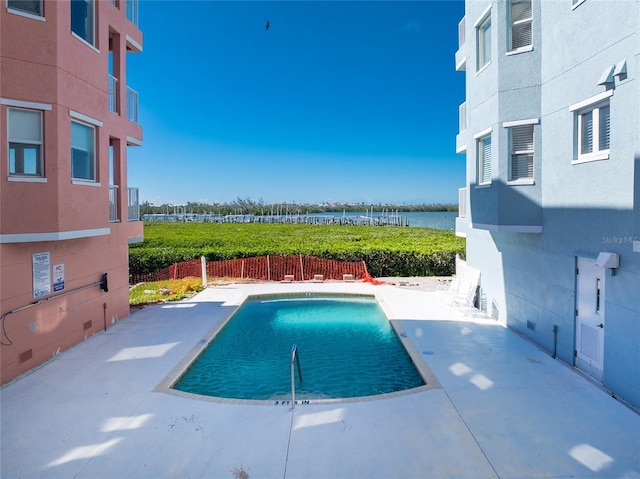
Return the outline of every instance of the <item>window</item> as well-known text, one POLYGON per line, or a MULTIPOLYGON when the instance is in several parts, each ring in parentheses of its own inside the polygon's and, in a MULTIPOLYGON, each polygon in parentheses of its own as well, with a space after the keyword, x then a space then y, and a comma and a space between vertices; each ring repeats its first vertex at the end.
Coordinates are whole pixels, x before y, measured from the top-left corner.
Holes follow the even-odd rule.
POLYGON ((9 175, 22 176, 42 176, 42 112, 34 110, 8 108, 8 134, 9 156, 9 175))
POLYGON ((534 124, 523 125, 510 127, 511 147, 510 174, 509 180, 514 181, 524 179, 533 179, 533 167, 534 145, 533 141, 534 129, 534 124))
POLYGON ((491 20, 490 9, 477 25, 476 29, 477 43, 477 72, 490 63, 491 58, 491 20))
POLYGON ((43 16, 42 0, 7 0, 7 7, 12 10, 36 16, 43 16))
POLYGON ((608 159, 610 147, 610 99, 614 93, 614 89, 609 89, 592 97, 570 106, 569 111, 573 113, 574 123, 574 162, 582 162, 608 159))
POLYGON ((511 40, 510 51, 525 51, 530 50, 532 43, 532 11, 531 0, 511 0, 510 5, 510 18, 511 40))
POLYGON ((94 26, 95 22, 94 17, 94 0, 71 0, 71 28, 72 32, 90 44, 94 46, 94 26))
POLYGON ((138 26, 138 0, 126 0, 126 16, 134 25, 138 26))
POLYGON ((477 139, 477 156, 478 162, 477 166, 478 176, 478 185, 487 184, 491 182, 491 134, 486 135, 477 139))
POLYGON ((610 139, 610 110, 609 101, 577 112, 577 160, 587 160, 605 159, 609 157, 610 139))
POLYGON ((72 170, 72 178, 76 179, 92 181, 96 181, 95 170, 95 128, 81 123, 71 121, 71 148, 72 170))

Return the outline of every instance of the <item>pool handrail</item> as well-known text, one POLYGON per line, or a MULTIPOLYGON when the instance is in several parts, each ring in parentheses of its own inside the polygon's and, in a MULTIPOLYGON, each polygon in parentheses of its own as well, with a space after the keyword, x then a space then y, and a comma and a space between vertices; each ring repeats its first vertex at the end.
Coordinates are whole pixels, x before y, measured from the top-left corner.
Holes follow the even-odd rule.
POLYGON ((298 373, 300 382, 302 382, 302 377, 300 365, 299 355, 297 349, 297 345, 293 344, 292 346, 290 363, 291 377, 291 397, 292 395, 291 403, 292 405, 291 410, 295 409, 295 373, 294 368, 295 370, 294 360, 295 358, 297 365, 298 369, 298 373))

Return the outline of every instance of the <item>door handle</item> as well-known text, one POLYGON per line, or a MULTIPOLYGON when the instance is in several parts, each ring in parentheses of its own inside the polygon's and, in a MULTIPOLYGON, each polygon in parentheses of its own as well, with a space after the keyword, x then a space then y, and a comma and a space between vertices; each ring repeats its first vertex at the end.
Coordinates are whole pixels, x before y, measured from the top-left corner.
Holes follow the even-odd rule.
POLYGON ((597 324, 596 327, 598 327, 602 329, 603 329, 604 325, 603 323, 599 323, 601 324, 597 324))

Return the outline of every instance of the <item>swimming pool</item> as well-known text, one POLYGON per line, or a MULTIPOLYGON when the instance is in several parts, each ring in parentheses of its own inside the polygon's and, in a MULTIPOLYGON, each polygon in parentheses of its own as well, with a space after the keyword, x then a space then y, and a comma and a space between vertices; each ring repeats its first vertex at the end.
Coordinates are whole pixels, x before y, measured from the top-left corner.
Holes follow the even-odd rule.
MULTIPOLYGON (((292 345, 296 344, 302 378, 301 382, 296 369, 296 399, 306 403, 327 400, 374 396, 408 390, 425 386, 425 377, 413 362, 403 343, 406 338, 398 337, 394 328, 373 296, 305 293, 249 297, 216 334, 173 384, 172 388, 187 393, 222 398, 270 401, 277 404, 291 399, 291 359, 292 345)), ((400 329, 399 336, 407 336, 400 329)))

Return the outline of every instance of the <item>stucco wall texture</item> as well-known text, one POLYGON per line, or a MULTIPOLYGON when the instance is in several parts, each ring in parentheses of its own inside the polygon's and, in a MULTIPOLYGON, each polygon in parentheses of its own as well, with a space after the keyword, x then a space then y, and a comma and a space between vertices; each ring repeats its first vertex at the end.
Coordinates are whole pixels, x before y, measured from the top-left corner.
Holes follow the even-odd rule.
POLYGON ((44 1, 36 14, 26 13, 4 1, 0 7, 0 131, 0 232, 0 291, 2 323, 0 383, 4 384, 128 315, 128 243, 142 238, 142 222, 128 219, 127 148, 142 143, 142 127, 127 118, 122 99, 126 98, 126 54, 142 51, 142 33, 126 15, 123 0, 118 5, 105 1, 89 2, 94 8, 89 20, 95 20, 94 41, 85 41, 71 31, 71 3, 67 1, 44 1), (42 112, 41 175, 23 175, 10 171, 8 125, 10 108, 42 112), (89 181, 73 181, 71 169, 71 121, 89 124, 95 131, 95 176, 89 181), (33 254, 49 253, 50 287, 54 281, 52 266, 63 264, 64 288, 37 298, 34 292, 37 266, 33 254), (112 113, 109 106, 109 73, 117 78, 118 110, 112 113), (117 219, 110 217, 110 185, 117 185, 117 219), (108 293, 95 284, 105 272, 108 279, 108 293), (109 172, 110 155, 113 159, 113 176, 109 172), (113 58, 110 72, 109 55, 113 58))
POLYGON ((604 357, 601 375, 594 375, 606 389, 636 407, 640 407, 640 253, 638 249, 640 217, 639 191, 640 139, 640 3, 636 0, 560 0, 551 2, 532 0, 532 49, 518 53, 510 52, 510 1, 466 0, 466 41, 457 56, 466 55, 466 97, 469 126, 457 143, 466 143, 468 215, 457 220, 457 231, 467 238, 467 263, 481 270, 480 303, 489 313, 571 365, 576 365, 577 258, 596 259, 600 251, 619 254, 619 268, 604 270, 604 357), (577 162, 577 149, 575 104, 607 94, 610 107, 610 149, 608 158, 596 161, 577 162), (534 174, 529 185, 514 185, 509 182, 510 145, 508 133, 502 122, 539 119, 534 128, 534 174), (477 151, 473 134, 492 127, 492 184, 479 186, 477 179, 477 151), (490 5, 492 54, 491 64, 478 73, 476 66, 477 32, 474 25, 490 5), (604 70, 626 63, 626 73, 614 75, 613 80, 599 85, 604 70))

